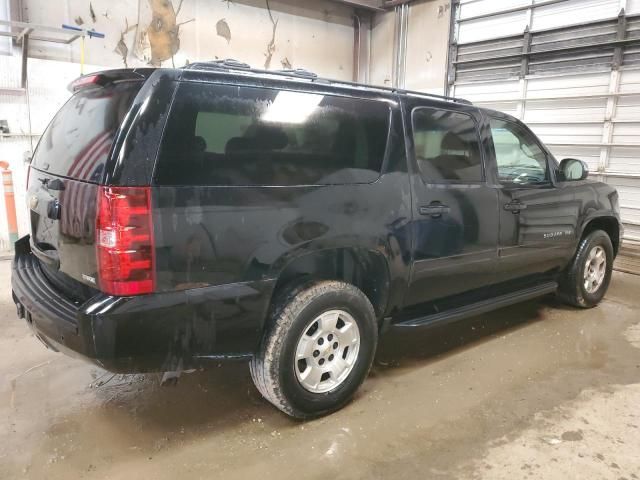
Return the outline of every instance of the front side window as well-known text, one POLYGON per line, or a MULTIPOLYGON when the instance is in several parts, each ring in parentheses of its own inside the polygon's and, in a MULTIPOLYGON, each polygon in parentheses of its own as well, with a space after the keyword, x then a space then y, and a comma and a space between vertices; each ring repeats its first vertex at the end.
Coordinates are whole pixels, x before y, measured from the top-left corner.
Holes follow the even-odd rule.
POLYGON ((363 183, 373 182, 379 177, 385 153, 389 128, 390 110, 387 104, 381 102, 320 94, 272 89, 223 85, 208 85, 185 83, 180 86, 164 134, 156 175, 156 183, 166 185, 297 185, 363 183))
POLYGON ((412 115, 413 137, 416 161, 423 177, 427 182, 442 183, 452 182, 459 183, 475 183, 483 181, 483 172, 478 133, 473 118, 468 114, 432 108, 421 107, 413 110, 412 115))
POLYGON ((541 185, 549 182, 549 173, 546 155, 534 138, 530 133, 516 123, 491 118, 490 123, 498 171, 499 182, 506 185, 541 185))

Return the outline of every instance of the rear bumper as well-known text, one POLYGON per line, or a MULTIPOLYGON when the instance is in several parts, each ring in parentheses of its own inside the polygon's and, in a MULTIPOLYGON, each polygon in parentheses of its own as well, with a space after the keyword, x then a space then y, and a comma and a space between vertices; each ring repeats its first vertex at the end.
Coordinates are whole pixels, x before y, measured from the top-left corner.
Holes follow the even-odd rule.
POLYGON ((271 282, 242 283, 131 297, 116 297, 100 294, 81 304, 66 298, 52 287, 42 271, 38 260, 21 241, 17 242, 12 274, 12 289, 19 316, 25 319, 40 340, 54 350, 87 359, 110 371, 128 373, 152 371, 172 371, 203 366, 212 360, 249 358, 255 350, 260 340, 266 308, 272 287, 271 282))

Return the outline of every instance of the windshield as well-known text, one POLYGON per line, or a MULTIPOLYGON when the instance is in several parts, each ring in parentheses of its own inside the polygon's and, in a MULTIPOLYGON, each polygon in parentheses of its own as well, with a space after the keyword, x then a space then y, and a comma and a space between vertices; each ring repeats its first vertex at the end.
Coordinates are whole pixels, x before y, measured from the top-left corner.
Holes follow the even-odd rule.
POLYGON ((129 81, 117 83, 106 87, 82 90, 70 98, 57 114, 47 128, 35 151, 32 167, 57 175, 75 179, 98 183, 102 177, 103 170, 115 135, 130 107, 142 83, 129 81))

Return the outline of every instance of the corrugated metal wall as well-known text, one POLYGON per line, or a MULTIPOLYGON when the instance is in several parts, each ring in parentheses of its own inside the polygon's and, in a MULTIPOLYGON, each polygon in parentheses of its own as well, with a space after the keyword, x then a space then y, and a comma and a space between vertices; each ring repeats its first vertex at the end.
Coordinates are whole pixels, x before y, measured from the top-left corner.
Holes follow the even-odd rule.
POLYGON ((594 177, 616 186, 620 194, 621 209, 627 240, 640 240, 640 0, 461 0, 455 11, 455 28, 452 38, 449 77, 450 93, 470 100, 479 105, 505 111, 525 121, 547 144, 557 158, 574 157, 587 161, 594 177))

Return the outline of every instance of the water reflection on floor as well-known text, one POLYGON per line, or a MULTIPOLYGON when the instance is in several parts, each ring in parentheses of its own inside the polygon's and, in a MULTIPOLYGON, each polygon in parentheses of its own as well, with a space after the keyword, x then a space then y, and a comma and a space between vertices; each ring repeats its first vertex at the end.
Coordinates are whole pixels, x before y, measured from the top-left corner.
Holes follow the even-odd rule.
MULTIPOLYGON (((0 322, 6 330, 0 336, 0 478, 219 478, 346 478, 457 478, 462 465, 486 451, 486 443, 530 426, 535 414, 577 397, 585 388, 605 389, 612 385, 640 382, 639 352, 625 336, 625 330, 638 321, 640 278, 616 273, 607 301, 596 309, 581 311, 558 305, 551 297, 500 310, 446 327, 386 336, 381 344, 373 371, 354 401, 339 413, 311 422, 292 421, 264 402, 252 385, 246 364, 226 364, 182 376, 176 387, 161 387, 158 375, 112 375, 90 365, 44 350, 15 316, 13 305, 5 291, 0 302, 0 322)), ((8 261, 0 264, 0 282, 8 282, 8 261)))

